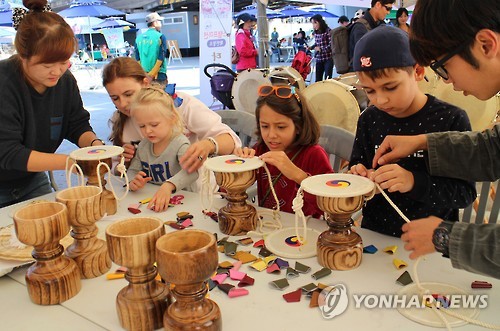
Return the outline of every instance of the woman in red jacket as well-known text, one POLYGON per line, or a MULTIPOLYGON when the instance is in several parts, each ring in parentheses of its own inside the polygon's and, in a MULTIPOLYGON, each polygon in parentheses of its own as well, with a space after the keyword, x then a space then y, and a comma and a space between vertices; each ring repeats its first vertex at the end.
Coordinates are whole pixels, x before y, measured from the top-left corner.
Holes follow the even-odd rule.
POLYGON ((245 13, 240 15, 237 19, 237 23, 238 29, 236 33, 235 40, 236 48, 239 54, 239 60, 236 66, 237 73, 247 69, 253 69, 257 67, 257 63, 256 59, 258 54, 258 52, 254 44, 254 38, 252 34, 252 30, 256 24, 256 20, 255 16, 245 13))

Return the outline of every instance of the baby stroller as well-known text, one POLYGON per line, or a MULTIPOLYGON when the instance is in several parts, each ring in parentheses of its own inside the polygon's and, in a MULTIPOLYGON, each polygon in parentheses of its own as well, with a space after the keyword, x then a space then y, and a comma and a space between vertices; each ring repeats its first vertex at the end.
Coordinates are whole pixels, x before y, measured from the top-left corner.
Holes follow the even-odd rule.
POLYGON ((224 108, 234 109, 231 92, 234 80, 238 74, 224 64, 216 63, 205 65, 204 72, 207 77, 210 78, 211 92, 212 95, 223 104, 224 108), (208 72, 208 68, 223 68, 211 74, 208 72))
POLYGON ((292 62, 291 67, 298 71, 305 81, 311 71, 311 67, 310 65, 312 61, 311 56, 310 56, 303 51, 298 51, 294 58, 292 62))

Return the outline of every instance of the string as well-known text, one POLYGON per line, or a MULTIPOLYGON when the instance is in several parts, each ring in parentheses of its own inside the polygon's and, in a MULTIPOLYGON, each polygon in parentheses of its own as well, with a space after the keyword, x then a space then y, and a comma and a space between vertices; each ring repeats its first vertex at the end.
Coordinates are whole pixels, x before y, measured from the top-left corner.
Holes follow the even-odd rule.
MULTIPOLYGON (((439 309, 433 301, 431 307, 433 311, 440 318, 447 330, 451 330, 451 326, 449 322, 443 315, 443 313, 456 318, 482 327, 496 330, 500 330, 500 325, 496 325, 484 322, 453 312, 449 309, 439 309)), ((430 293, 430 291, 421 285, 417 270, 420 261, 422 257, 419 257, 415 262, 413 269, 413 277, 415 280, 415 284, 421 295, 430 293)), ((376 182, 375 184, 377 188, 387 201, 403 219, 405 222, 409 223, 410 221, 394 203, 376 182)))
POLYGON ((116 166, 116 170, 120 173, 120 178, 126 177, 125 178, 126 182, 125 186, 126 188, 125 192, 120 198, 118 197, 117 196, 112 183, 111 178, 111 170, 109 166, 104 162, 99 162, 99 163, 96 170, 98 175, 97 175, 99 186, 103 191, 103 189, 102 180, 100 174, 100 167, 103 166, 107 169, 108 173, 109 184, 111 189, 111 191, 116 200, 120 201, 121 200, 125 198, 129 191, 129 182, 128 177, 124 163, 125 159, 122 155, 120 163, 116 166))
POLYGON ((77 163, 76 160, 74 160, 67 156, 66 160, 66 164, 65 168, 66 172, 66 179, 68 188, 72 188, 71 181, 71 175, 76 167, 78 174, 81 176, 78 178, 79 182, 78 181, 79 186, 84 186, 84 176, 83 172, 81 168, 77 163), (73 162, 71 166, 69 166, 69 162, 70 158, 73 162))
POLYGON ((294 225, 296 237, 300 245, 304 245, 307 241, 307 220, 302 210, 303 206, 303 190, 301 185, 298 191, 296 196, 293 201, 292 208, 295 214, 295 221, 294 225), (299 231, 299 220, 302 220, 303 230, 303 235, 301 238, 299 231))

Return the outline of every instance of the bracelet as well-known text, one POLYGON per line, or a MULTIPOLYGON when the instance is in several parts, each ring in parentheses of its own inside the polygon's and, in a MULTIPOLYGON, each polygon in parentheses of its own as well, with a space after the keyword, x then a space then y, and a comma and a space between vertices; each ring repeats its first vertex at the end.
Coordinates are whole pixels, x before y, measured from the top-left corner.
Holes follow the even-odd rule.
POLYGON ((93 143, 97 141, 99 141, 103 144, 101 145, 105 145, 105 142, 101 139, 97 138, 93 140, 92 140, 90 144, 90 146, 93 146, 93 143))
POLYGON ((219 149, 218 143, 217 142, 214 138, 210 137, 207 137, 206 139, 211 142, 214 146, 215 150, 214 149, 214 153, 211 153, 210 156, 214 156, 218 155, 219 149))

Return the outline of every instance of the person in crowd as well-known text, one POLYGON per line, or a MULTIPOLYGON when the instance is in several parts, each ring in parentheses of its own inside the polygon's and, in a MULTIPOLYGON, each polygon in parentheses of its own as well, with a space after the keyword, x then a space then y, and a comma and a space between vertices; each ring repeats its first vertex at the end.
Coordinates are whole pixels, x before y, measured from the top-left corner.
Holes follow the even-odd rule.
POLYGON ((298 32, 296 37, 295 40, 295 44, 297 48, 297 51, 302 51, 306 52, 307 50, 307 43, 305 31, 302 30, 298 32))
POLYGON ((367 11, 364 14, 361 18, 357 19, 355 23, 350 27, 349 40, 349 59, 353 59, 355 46, 360 39, 369 31, 379 26, 384 23, 384 19, 390 12, 395 1, 396 0, 371 0, 371 8, 367 11))
POLYGON ((168 50, 167 49, 167 41, 165 35, 161 33, 162 23, 163 18, 158 13, 154 12, 147 15, 146 19, 148 30, 137 37, 135 45, 135 54, 136 60, 140 62, 142 67, 146 72, 149 79, 165 86, 168 82, 167 71, 167 64, 166 59, 168 50))
POLYGON ((182 120, 174 105, 172 97, 158 87, 145 87, 137 92, 130 107, 130 113, 133 120, 140 129, 144 138, 138 145, 137 151, 131 162, 128 172, 131 179, 130 186, 131 191, 141 190, 148 181, 161 186, 149 202, 148 207, 158 212, 168 209, 171 194, 188 186, 198 178, 198 172, 189 173, 180 167, 180 159, 186 152, 189 147, 189 140, 183 134, 182 120))
MULTIPOLYGON (((200 101, 186 93, 170 91, 184 124, 184 133, 188 138, 191 144, 181 159, 181 166, 190 173, 199 169, 209 155, 222 155, 231 154, 235 148, 241 146, 241 142, 237 135, 227 125, 223 124, 219 115, 211 110, 200 101)), ((122 146, 125 150, 123 155, 128 163, 136 153, 134 145, 144 137, 137 126, 130 119, 130 104, 134 94, 142 88, 149 85, 149 81, 144 71, 138 62, 128 57, 120 57, 114 59, 104 67, 102 72, 103 84, 117 109, 110 120, 111 132, 109 139, 115 145, 122 146)))
MULTIPOLYGON (((333 172, 327 153, 318 143, 320 132, 320 127, 314 116, 310 111, 304 98, 300 96, 298 91, 295 87, 286 85, 261 85, 258 90, 259 97, 257 101, 256 113, 258 143, 252 148, 245 147, 236 150, 234 154, 244 157, 258 156, 266 163, 270 173, 274 189, 279 200, 280 211, 292 212, 292 202, 302 181, 309 176, 333 172)), ((268 178, 265 169, 261 168, 258 171, 257 182, 259 206, 272 209, 276 207, 276 202, 271 191, 268 178)), ((315 196, 305 193, 303 213, 318 218, 324 213, 317 206, 315 196)))
POLYGON ((396 19, 395 26, 401 29, 407 33, 409 33, 410 27, 408 23, 407 22, 409 17, 409 13, 407 9, 403 7, 399 7, 396 13, 396 19))
POLYGON ((70 59, 77 48, 77 43, 71 28, 59 14, 51 12, 46 0, 24 0, 23 4, 28 9, 14 9, 13 14, 14 26, 17 30, 14 44, 17 54, 0 62, 0 87, 2 119, 0 126, 0 207, 37 197, 52 191, 45 171, 66 169, 67 155, 54 153, 65 138, 80 147, 103 145, 102 141, 96 137, 90 124, 90 114, 84 109, 76 80, 68 69, 70 64, 70 59))
MULTIPOLYGON (((500 78, 498 74, 500 70, 500 3, 495 0, 484 0, 479 7, 477 1, 469 0, 418 0, 413 13, 410 38, 410 49, 417 62, 423 65, 430 65, 432 69, 448 83, 453 84, 455 90, 462 90, 465 95, 472 95, 481 100, 487 100, 500 91, 500 78), (435 20, 446 16, 446 20, 435 20)), ((413 136, 389 136, 384 139, 373 159, 373 167, 392 163, 418 150, 426 150, 425 157, 430 173, 434 176, 443 176, 478 181, 494 181, 500 179, 500 124, 496 124, 493 128, 482 132, 455 132, 435 133, 413 136)), ((414 258, 437 251, 450 258, 453 267, 500 278, 500 224, 474 224, 459 222, 450 222, 447 218, 429 216, 404 225, 402 239, 405 243, 405 249, 411 251, 410 257, 414 258)), ((381 172, 377 170, 372 175, 372 179, 384 188, 388 187, 381 172)))
MULTIPOLYGON (((423 80, 424 68, 416 64, 410 52, 408 34, 400 29, 390 26, 382 26, 369 32, 361 38, 355 48, 353 64, 360 85, 366 92, 371 104, 361 115, 358 121, 356 136, 350 160, 350 173, 367 176, 374 171, 371 167, 374 154, 386 135, 398 133, 411 134, 444 131, 467 131, 472 129, 467 114, 461 109, 425 94, 418 88, 417 81, 423 80)), ((432 176, 427 172, 423 153, 418 152, 408 155, 396 163, 380 167, 377 171, 386 180, 384 188, 390 198, 408 218, 413 219, 436 215, 447 218, 451 221, 458 221, 458 209, 468 207, 477 196, 474 183, 463 180, 432 176)), ((362 227, 385 234, 400 237, 402 233, 401 228, 405 221, 381 194, 377 194, 374 198, 368 201, 363 209, 362 227)))
POLYGON ((236 66, 236 71, 239 72, 249 69, 255 69, 257 66, 257 58, 258 52, 255 46, 255 41, 252 32, 256 25, 257 19, 252 15, 245 13, 242 14, 237 17, 237 29, 235 37, 235 47, 239 54, 239 60, 236 66))
POLYGON ((271 40, 269 41, 276 43, 277 45, 279 38, 279 33, 277 31, 276 27, 274 27, 273 32, 271 34, 271 40))
POLYGON ((316 14, 311 17, 310 21, 313 25, 315 42, 311 48, 315 51, 314 55, 316 62, 316 82, 325 79, 332 78, 333 72, 333 60, 332 55, 331 40, 330 29, 320 14, 316 14))
POLYGON ((344 27, 348 26, 350 22, 347 16, 343 15, 339 17, 338 22, 339 26, 344 26, 344 27))

